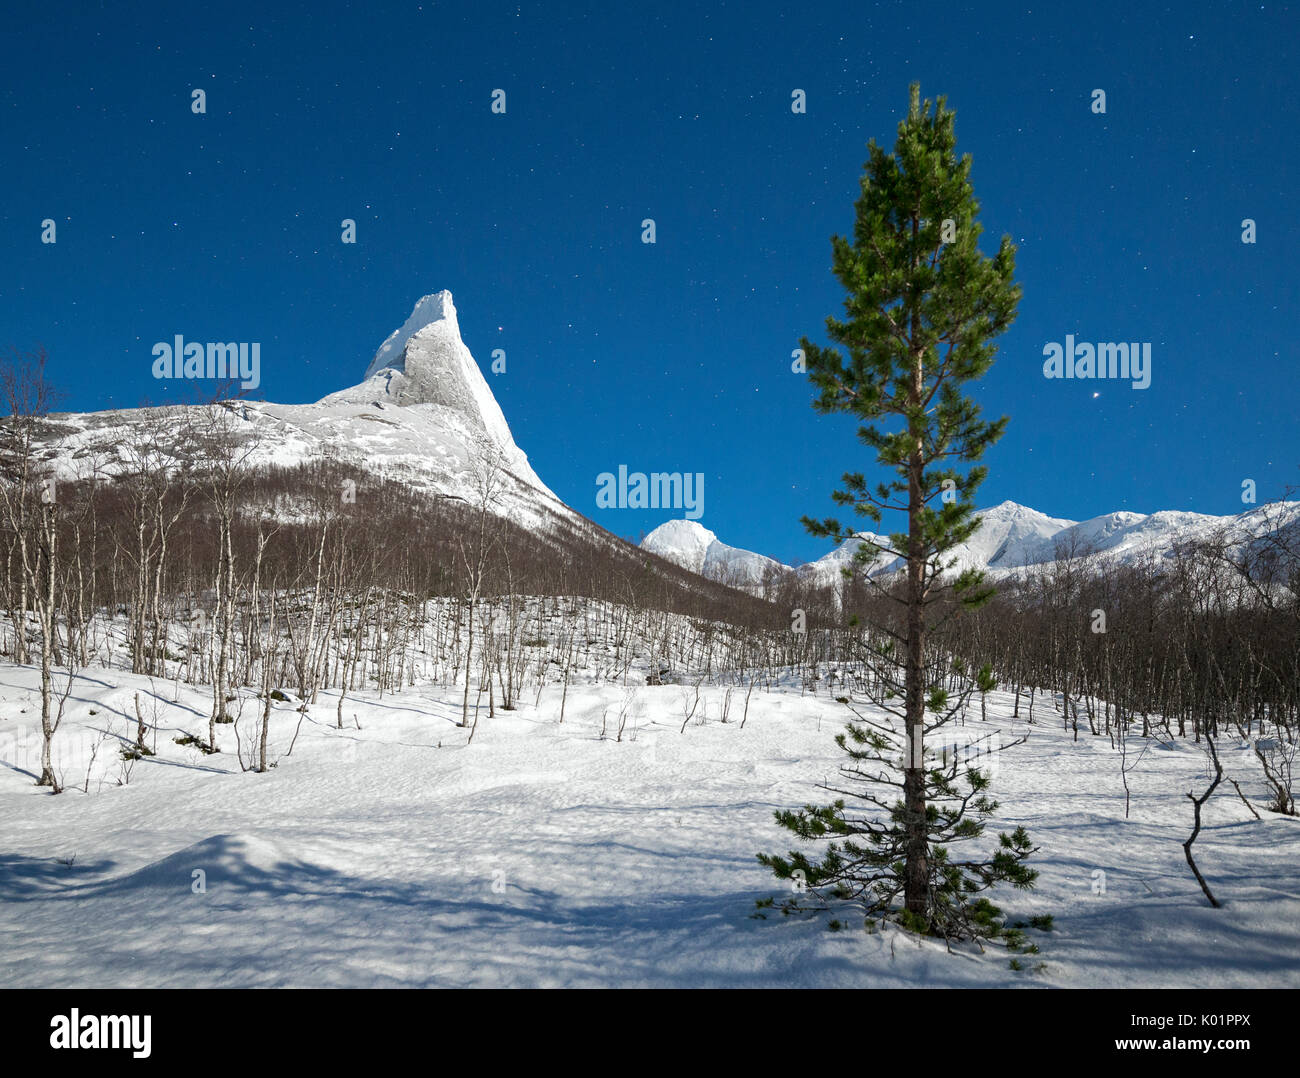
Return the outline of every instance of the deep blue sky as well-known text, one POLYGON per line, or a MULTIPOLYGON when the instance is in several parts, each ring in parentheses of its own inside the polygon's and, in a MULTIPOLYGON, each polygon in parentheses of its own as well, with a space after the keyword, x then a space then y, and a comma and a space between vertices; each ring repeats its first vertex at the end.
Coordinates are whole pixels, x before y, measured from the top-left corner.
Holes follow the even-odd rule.
POLYGON ((1019 244, 1020 316, 976 393, 988 414, 1011 416, 1009 432, 989 456, 982 505, 1010 499, 1075 520, 1118 509, 1240 512, 1241 480, 1255 478, 1263 499, 1300 480, 1300 380, 1297 194, 1300 189, 1300 19, 1292 5, 1217 2, 1056 4, 774 3, 494 3, 106 4, 19 1, 7 8, 0 92, 0 347, 45 345, 68 408, 85 410, 169 399, 151 375, 151 344, 180 332, 192 340, 261 341, 265 398, 303 403, 358 381, 376 348, 423 293, 452 289, 466 341, 485 370, 493 347, 507 349, 508 373, 489 379, 516 437, 545 481, 574 507, 628 538, 681 513, 595 509, 596 474, 611 469, 704 472, 706 524, 725 541, 795 562, 827 551, 800 529, 800 514, 825 515, 839 473, 872 467, 847 418, 815 415, 806 379, 789 372, 790 350, 840 310, 842 293, 829 271, 831 234, 849 230, 868 137, 891 146, 912 79, 956 109, 959 150, 971 153, 988 250, 1005 231, 1019 244), (1065 337, 1153 342, 1153 385, 1044 380, 1042 346, 1065 337), (344 217, 357 219, 359 244, 339 242, 344 217), (58 221, 57 245, 39 243, 43 218, 58 221), (192 88, 207 90, 207 115, 190 113, 192 88), (642 218, 656 219, 657 245, 640 243, 642 218), (1244 217, 1258 222, 1258 244, 1241 244, 1244 217), (807 91, 807 114, 791 114, 792 89, 807 91), (490 93, 507 90, 507 114, 491 114, 490 93), (1107 114, 1090 112, 1092 89, 1107 91, 1107 114))

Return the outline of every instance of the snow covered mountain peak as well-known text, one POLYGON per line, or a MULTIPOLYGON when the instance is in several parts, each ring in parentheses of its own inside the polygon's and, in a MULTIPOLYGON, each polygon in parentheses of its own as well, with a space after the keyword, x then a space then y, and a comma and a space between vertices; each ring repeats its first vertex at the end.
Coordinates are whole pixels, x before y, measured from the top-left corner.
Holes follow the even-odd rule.
MULTIPOLYGON (((501 409, 475 359, 463 341, 451 292, 443 289, 418 299, 404 323, 387 337, 370 362, 363 382, 306 404, 246 402, 235 412, 247 435, 257 437, 250 464, 291 466, 326 454, 443 497, 473 502, 482 474, 495 460, 510 478, 496 511, 527 526, 548 527, 557 519, 582 520, 537 477, 524 452, 516 445, 501 409)), ((148 419, 150 409, 64 415, 59 440, 62 478, 80 477, 94 453, 107 453, 129 465, 122 447, 133 443, 132 427, 148 419)))
POLYGON ((981 515, 999 517, 1023 517, 1027 516, 1038 517, 1042 515, 1039 511, 1011 500, 1005 500, 999 504, 980 511, 981 515))
POLYGON ((669 520, 657 527, 641 541, 641 548, 661 556, 694 572, 703 574, 708 560, 709 549, 719 542, 716 535, 696 521, 687 519, 669 520))
POLYGON ((679 519, 666 522, 656 528, 647 536, 643 544, 644 548, 653 550, 659 547, 670 547, 675 550, 686 552, 694 549, 702 552, 711 544, 718 541, 716 534, 706 528, 697 521, 688 519, 679 519))
POLYGON ((656 528, 641 541, 641 548, 708 578, 741 587, 751 587, 760 584, 769 573, 784 571, 784 567, 773 559, 721 543, 715 534, 694 520, 680 519, 668 521, 656 528))
POLYGON ((424 296, 416 303, 408 319, 382 343, 368 367, 363 383, 324 397, 320 404, 374 404, 410 407, 429 405, 467 425, 476 437, 484 436, 512 458, 518 453, 506 420, 472 354, 462 339, 451 291, 444 290, 424 296))
POLYGON ((410 338, 439 322, 447 323, 442 330, 459 341, 460 334, 456 310, 451 292, 446 289, 427 295, 418 300, 406 321, 383 342, 366 370, 364 379, 368 380, 377 372, 387 367, 401 368, 403 352, 410 338))
MULTIPOLYGON (((363 447, 367 456, 395 457, 418 472, 437 476, 432 485, 444 494, 463 498, 471 496, 476 472, 486 460, 485 453, 496 453, 508 471, 551 510, 574 516, 541 481, 514 440, 503 413, 473 355, 462 338, 452 293, 445 289, 419 298, 405 322, 385 339, 368 366, 364 382, 327 396, 315 405, 278 406, 278 415, 297 426, 313 426, 313 432, 327 439, 340 436, 363 447), (357 432, 356 439, 343 435, 343 424, 357 432)), ((511 511, 522 511, 531 496, 522 492, 511 511)))

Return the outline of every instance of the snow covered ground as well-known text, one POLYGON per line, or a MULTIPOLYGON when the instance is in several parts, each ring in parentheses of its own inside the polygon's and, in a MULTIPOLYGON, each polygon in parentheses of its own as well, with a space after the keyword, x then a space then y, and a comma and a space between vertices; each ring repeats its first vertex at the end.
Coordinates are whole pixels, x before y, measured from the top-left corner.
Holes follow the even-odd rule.
MULTIPOLYGON (((1001 755, 996 783, 1004 828, 1025 824, 1038 846, 1039 887, 994 896, 1012 920, 1052 914, 1054 931, 1029 930, 1046 970, 1014 972, 1002 947, 953 953, 895 930, 829 932, 821 920, 753 919, 754 903, 780 887, 753 855, 791 846, 771 811, 823 799, 813 783, 832 774, 840 756, 831 739, 846 717, 843 706, 796 688, 753 692, 743 730, 744 688, 731 691, 729 722, 720 722, 726 688, 705 686, 695 718, 680 732, 693 688, 573 683, 559 724, 561 687, 550 684, 512 713, 483 714, 469 746, 455 689, 417 688, 397 696, 348 696, 345 730, 333 729, 336 696, 325 692, 304 720, 291 756, 283 756, 299 720, 297 700, 277 703, 271 736, 280 764, 265 775, 239 771, 232 726, 219 727, 223 753, 207 757, 172 738, 206 731, 207 690, 91 669, 76 679, 57 753, 68 791, 57 797, 35 787, 39 686, 32 668, 0 666, 0 987, 337 986, 1300 986, 1300 818, 1254 818, 1231 790, 1212 799, 1196 855, 1225 908, 1210 909, 1182 858, 1192 812, 1184 792, 1204 788, 1205 762, 1195 745, 1152 746, 1129 776, 1133 816, 1126 820, 1118 756, 1105 738, 1070 739, 1040 698, 1033 727, 1010 720, 1010 696, 990 694, 990 723, 1030 741, 1001 755), (126 785, 118 749, 132 734, 136 691, 149 721, 157 708, 159 755, 136 762, 126 785)), ((1233 775, 1259 797, 1244 766, 1233 775)))

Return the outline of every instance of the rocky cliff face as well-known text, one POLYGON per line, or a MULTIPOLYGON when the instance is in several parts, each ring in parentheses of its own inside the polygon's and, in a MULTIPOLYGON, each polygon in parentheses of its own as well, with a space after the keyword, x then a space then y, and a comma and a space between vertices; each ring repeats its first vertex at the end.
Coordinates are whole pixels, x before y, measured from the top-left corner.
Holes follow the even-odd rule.
POLYGON ((448 409, 463 417, 503 449, 516 448, 506 420, 472 354, 462 340, 451 291, 443 291, 420 298, 405 323, 385 340, 371 361, 361 384, 325 397, 320 403, 381 401, 400 406, 430 405, 448 409))

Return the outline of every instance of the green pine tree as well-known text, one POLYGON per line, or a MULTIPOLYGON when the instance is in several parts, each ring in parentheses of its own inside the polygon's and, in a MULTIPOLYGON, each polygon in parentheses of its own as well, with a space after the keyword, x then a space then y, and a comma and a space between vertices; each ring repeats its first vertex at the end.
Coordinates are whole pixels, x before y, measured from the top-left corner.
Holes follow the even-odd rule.
MULTIPOLYGON (((779 876, 826 897, 859 899, 870 912, 892 910, 901 894, 900 919, 911 928, 952 937, 996 935, 996 908, 976 894, 1000 881, 1030 887, 1036 874, 1021 862, 1033 851, 1023 829, 1001 837, 998 851, 984 860, 955 860, 948 845, 978 838, 997 805, 987 794, 989 776, 952 758, 937 765, 926 754, 924 737, 956 716, 976 685, 937 645, 931 634, 949 615, 983 604, 992 594, 979 571, 955 572, 946 554, 977 531, 973 495, 988 471, 974 464, 1003 433, 1007 419, 987 422, 961 388, 984 375, 994 361, 994 339, 1012 323, 1021 292, 1013 281, 1015 248, 1006 236, 991 259, 979 250, 978 206, 970 181, 970 156, 956 157, 954 117, 942 97, 932 106, 912 84, 907 119, 900 123, 892 155, 870 142, 852 238, 833 237, 833 271, 847 293, 844 319, 826 319, 831 348, 801 341, 821 413, 849 413, 859 420, 858 435, 891 477, 872 488, 862 473, 847 473, 833 500, 878 524, 883 509, 906 512, 907 531, 864 541, 857 556, 864 566, 883 553, 902 560, 903 573, 876 586, 890 614, 874 624, 866 655, 883 720, 858 711, 837 740, 850 759, 842 769, 849 788, 825 786, 865 805, 868 816, 850 816, 842 798, 830 806, 776 814, 779 822, 801 838, 833 840, 820 864, 799 853, 759 858, 779 876), (945 685, 955 680, 967 686, 954 700, 945 685)), ((843 543, 855 533, 833 519, 803 521, 812 533, 843 543)))

